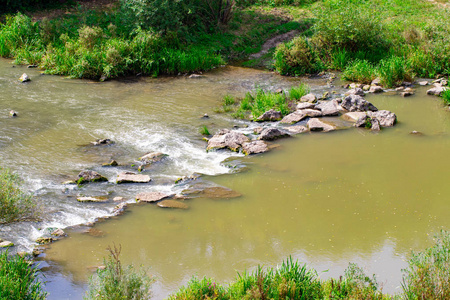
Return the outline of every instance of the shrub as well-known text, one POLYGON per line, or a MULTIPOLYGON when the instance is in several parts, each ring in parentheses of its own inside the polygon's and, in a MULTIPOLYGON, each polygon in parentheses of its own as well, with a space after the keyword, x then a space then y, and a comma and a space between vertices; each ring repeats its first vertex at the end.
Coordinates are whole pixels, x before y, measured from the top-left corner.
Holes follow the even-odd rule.
POLYGON ((31 266, 27 260, 19 255, 9 256, 8 251, 0 252, 0 299, 11 299, 42 300, 46 298, 47 293, 42 290, 42 283, 38 280, 39 270, 31 266))
POLYGON ((408 63, 404 58, 395 56, 393 56, 386 59, 381 60, 378 66, 377 71, 378 75, 380 78, 383 85, 387 87, 393 87, 399 85, 404 81, 413 81, 413 75, 408 63))
POLYGON ((450 299, 450 233, 446 231, 442 231, 436 237, 436 244, 422 252, 416 253, 412 253, 412 258, 408 261, 409 267, 404 270, 403 282, 402 285, 405 298, 410 299, 450 299))
POLYGON ((298 76, 317 72, 321 70, 320 64, 318 63, 315 50, 306 37, 297 37, 289 42, 280 44, 276 49, 274 55, 274 66, 277 72, 283 75, 289 75, 298 76))
POLYGON ((346 67, 342 75, 343 80, 353 81, 361 83, 365 83, 370 84, 372 80, 376 78, 376 70, 371 63, 366 60, 358 60, 360 59, 354 61, 346 67))
POLYGON ((30 195, 21 189, 21 180, 17 175, 12 173, 9 169, 0 167, 0 224, 29 219, 34 219, 37 215, 37 206, 34 198, 30 195))
POLYGON ((302 83, 295 87, 291 87, 289 91, 289 96, 290 100, 301 100, 299 99, 310 92, 310 90, 309 85, 302 83))
POLYGON ((109 255, 108 259, 104 259, 105 269, 99 269, 95 275, 90 278, 89 284, 89 288, 84 299, 126 300, 131 300, 150 299, 151 294, 150 287, 153 281, 146 273, 144 270, 136 271, 131 264, 125 269, 123 269, 119 258, 121 250, 121 245, 118 249, 115 245, 114 248, 108 247, 109 255))

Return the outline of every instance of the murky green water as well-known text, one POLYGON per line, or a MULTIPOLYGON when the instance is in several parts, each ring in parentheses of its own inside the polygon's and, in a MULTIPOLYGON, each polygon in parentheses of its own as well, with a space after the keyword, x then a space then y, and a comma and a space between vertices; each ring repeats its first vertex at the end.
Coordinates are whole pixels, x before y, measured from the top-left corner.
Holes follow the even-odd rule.
MULTIPOLYGON (((28 177, 31 186, 38 179, 43 199, 50 202, 57 215, 69 215, 74 218, 66 226, 89 220, 111 210, 113 203, 87 206, 76 203, 72 196, 81 192, 75 188, 62 195, 60 181, 87 166, 112 176, 121 170, 105 170, 94 167, 111 157, 128 163, 147 151, 166 151, 172 158, 169 162, 147 172, 156 179, 151 185, 118 187, 111 183, 83 188, 82 193, 98 193, 105 192, 131 198, 141 190, 180 190, 185 187, 168 184, 177 176, 198 172, 206 173, 202 180, 214 182, 240 192, 242 197, 227 200, 199 198, 188 200, 189 210, 166 210, 150 204, 134 205, 124 215, 94 225, 102 233, 100 238, 75 230, 69 231, 68 237, 54 244, 47 250, 43 266, 48 275, 50 299, 80 299, 91 269, 102 263, 108 245, 121 244, 123 262, 147 266, 157 280, 154 286, 154 299, 161 299, 177 289, 193 275, 215 277, 220 283, 232 280, 238 271, 254 268, 258 264, 274 266, 290 255, 317 269, 322 278, 341 274, 349 262, 356 262, 369 273, 376 273, 388 292, 399 291, 401 271, 411 250, 420 250, 432 244, 431 236, 442 228, 450 228, 450 187, 447 182, 450 164, 447 158, 450 141, 450 114, 435 97, 426 96, 424 88, 418 89, 415 96, 407 98, 383 95, 369 95, 365 97, 380 109, 389 109, 397 114, 399 122, 395 127, 376 133, 354 128, 328 133, 308 133, 276 142, 281 146, 268 153, 251 157, 231 157, 232 163, 247 166, 242 172, 233 173, 221 163, 230 153, 206 153, 197 130, 203 123, 214 129, 231 126, 237 122, 211 112, 225 93, 241 94, 259 84, 276 88, 289 86, 299 81, 259 71, 236 68, 220 69, 196 80, 183 78, 145 79, 134 82, 110 82, 99 84, 46 76, 38 77, 24 88, 9 81, 4 77, 19 77, 23 70, 12 69, 2 60, 2 88, 7 87, 11 97, 1 96, 3 116, 12 108, 20 112, 18 119, 0 118, 1 125, 15 130, 0 141, 0 159, 28 177), (110 137, 118 142, 114 147, 98 148, 79 146, 99 137, 110 137), (206 112, 212 117, 208 120, 199 119, 206 112), (422 136, 408 134, 414 130, 422 132, 422 136)), ((310 81, 314 92, 321 94, 324 80, 310 81)), ((16 229, 33 237, 40 232, 23 226, 16 229)), ((45 224, 64 223, 62 218, 54 217, 45 224)))

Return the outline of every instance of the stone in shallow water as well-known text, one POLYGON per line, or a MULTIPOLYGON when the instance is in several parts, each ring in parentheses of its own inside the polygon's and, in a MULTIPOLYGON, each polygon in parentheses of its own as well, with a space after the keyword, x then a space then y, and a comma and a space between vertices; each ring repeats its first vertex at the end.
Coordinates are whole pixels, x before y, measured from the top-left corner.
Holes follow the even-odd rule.
POLYGON ((289 131, 289 133, 293 134, 297 134, 302 133, 308 131, 307 127, 302 125, 296 125, 294 126, 286 127, 285 129, 289 131))
POLYGON ((260 140, 264 140, 268 141, 290 136, 289 134, 276 128, 267 128, 263 130, 258 138, 260 140))
POLYGON ((317 97, 314 94, 310 93, 306 95, 301 97, 300 101, 303 102, 308 102, 313 103, 317 101, 317 97))
POLYGON ((222 130, 212 137, 208 142, 207 151, 214 149, 220 149, 227 148, 233 151, 239 151, 237 150, 243 146, 241 145, 251 140, 246 136, 239 132, 226 130, 222 130))
POLYGON ((151 181, 151 178, 147 175, 140 174, 136 174, 131 172, 124 172, 119 174, 117 179, 116 182, 117 184, 126 183, 147 183, 151 181))
POLYGON ((242 150, 245 155, 255 154, 267 152, 269 149, 266 143, 262 141, 258 140, 259 141, 254 141, 247 143, 243 144, 242 150))
POLYGON ((91 182, 98 182, 107 181, 108 179, 100 174, 94 171, 90 170, 86 170, 84 171, 83 171, 78 174, 78 178, 77 183, 79 184, 91 182))
POLYGON ((150 164, 158 162, 162 160, 168 156, 169 155, 164 154, 160 152, 151 152, 153 153, 149 153, 139 158, 139 160, 145 164, 150 164))
POLYGON ((170 195, 164 193, 158 192, 142 192, 144 193, 140 193, 136 196, 136 200, 142 202, 156 202, 168 197, 170 197, 170 195))
POLYGON ((314 103, 306 102, 302 102, 297 104, 297 110, 308 109, 312 109, 314 108, 316 104, 314 103))
POLYGON ((19 79, 20 82, 27 82, 31 80, 29 76, 25 73, 23 73, 21 77, 19 79))
POLYGON ((394 126, 397 120, 397 118, 395 114, 389 111, 385 110, 379 110, 381 111, 372 112, 368 112, 368 114, 373 120, 374 118, 377 119, 380 123, 381 127, 389 127, 394 126))
POLYGON ((312 118, 308 121, 307 125, 310 131, 322 131, 326 132, 331 131, 336 129, 336 127, 332 125, 325 123, 316 118, 312 118))
POLYGON ((283 118, 280 122, 280 123, 287 124, 291 124, 296 123, 306 118, 307 116, 307 114, 303 112, 301 111, 303 110, 298 110, 294 112, 289 114, 283 118))
POLYGON ((184 190, 182 193, 185 195, 191 196, 195 196, 207 198, 226 198, 226 199, 239 197, 242 195, 241 194, 228 188, 217 186, 219 187, 207 187, 202 189, 196 188, 195 187, 187 190, 184 190))
POLYGON ((51 237, 39 237, 36 241, 36 243, 41 244, 48 244, 53 242, 55 240, 51 237))
MULTIPOLYGON (((330 100, 328 101, 322 101, 318 104, 316 105, 316 109, 319 109, 321 112, 323 116, 335 116, 339 114, 340 108, 338 102, 335 100, 330 100)), ((317 116, 311 115, 311 117, 315 117, 317 116)))
POLYGON ((282 117, 282 115, 280 111, 276 111, 272 109, 269 109, 271 110, 265 112, 260 116, 257 119, 257 121, 277 121, 281 119, 282 117))
POLYGON ((9 241, 1 241, 0 244, 0 248, 13 247, 14 245, 15 244, 9 241))
POLYGON ((344 120, 352 122, 355 122, 359 119, 367 114, 366 112, 349 112, 345 114, 342 117, 344 120))
POLYGON ((101 203, 108 202, 108 198, 103 196, 79 196, 78 198, 77 196, 77 201, 80 202, 96 202, 101 203))
POLYGON ((174 200, 163 200, 159 202, 158 201, 157 206, 164 208, 172 208, 187 209, 189 208, 188 205, 180 201, 174 200))

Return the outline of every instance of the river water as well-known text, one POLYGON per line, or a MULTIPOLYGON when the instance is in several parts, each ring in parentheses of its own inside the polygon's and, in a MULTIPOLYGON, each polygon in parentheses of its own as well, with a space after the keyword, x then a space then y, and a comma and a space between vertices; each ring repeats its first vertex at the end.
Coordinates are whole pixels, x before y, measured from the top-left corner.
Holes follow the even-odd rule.
POLYGON ((79 226, 67 230, 69 236, 51 245, 41 258, 41 267, 45 272, 50 299, 81 299, 89 276, 107 254, 108 245, 122 245, 122 262, 145 266, 155 278, 154 299, 162 299, 188 281, 193 275, 214 277, 218 282, 227 283, 245 269, 252 270, 258 265, 275 266, 290 255, 317 269, 321 278, 340 275, 350 262, 356 262, 369 274, 376 273, 385 290, 394 293, 400 291, 401 272, 411 251, 423 249, 431 244, 433 234, 450 226, 450 187, 447 182, 450 164, 447 157, 450 143, 450 114, 437 98, 425 95, 426 88, 418 88, 415 96, 404 98, 389 93, 365 97, 377 107, 395 112, 399 121, 397 125, 377 133, 353 128, 327 133, 306 133, 276 142, 277 147, 268 153, 247 157, 229 152, 205 152, 206 144, 197 130, 206 124, 211 132, 237 125, 244 133, 256 125, 213 112, 225 94, 243 95, 257 86, 270 89, 285 88, 307 81, 315 94, 340 89, 327 87, 324 79, 285 78, 269 72, 233 67, 220 68, 195 79, 184 77, 127 79, 102 83, 41 75, 38 70, 12 66, 9 60, 0 60, 0 165, 9 167, 24 178, 26 187, 37 196, 45 212, 42 221, 0 226, 0 237, 14 241, 18 251, 32 249, 34 240, 50 228, 78 225, 110 214, 117 203, 78 203, 76 195, 122 196, 130 202, 139 191, 158 191, 178 193, 196 183, 174 184, 176 178, 197 173, 204 174, 198 182, 231 188, 243 195, 233 199, 198 198, 187 200, 188 210, 163 209, 151 204, 132 205, 124 215, 97 222, 89 235, 79 226), (151 150, 169 154, 167 161, 143 171, 154 179, 150 184, 115 185, 114 180, 119 172, 134 170, 131 166, 138 158, 151 150), (73 178, 83 169, 94 169, 109 178, 109 182, 80 187, 63 185, 63 181, 73 178), (93 146, 88 143, 98 138, 109 138, 117 142, 110 146, 93 146), (19 84, 16 79, 25 71, 33 78, 29 83, 19 84), (100 167, 112 158, 122 166, 111 168, 100 167), (20 115, 13 119, 7 116, 12 108, 20 115), (410 135, 413 130, 420 131, 423 135, 410 135), (210 119, 201 118, 205 112, 210 119))

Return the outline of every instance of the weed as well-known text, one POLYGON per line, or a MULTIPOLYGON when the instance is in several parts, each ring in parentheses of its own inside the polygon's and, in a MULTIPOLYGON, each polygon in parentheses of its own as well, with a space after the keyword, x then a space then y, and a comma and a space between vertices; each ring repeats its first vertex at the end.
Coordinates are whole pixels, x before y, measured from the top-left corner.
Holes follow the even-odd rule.
POLYGON ((210 134, 210 133, 206 125, 203 125, 199 130, 200 134, 205 136, 209 136, 210 134))
POLYGON ((212 279, 206 278, 200 279, 193 277, 187 284, 187 285, 181 288, 177 293, 173 295, 168 298, 170 300, 191 300, 208 299, 212 299, 221 300, 230 299, 226 294, 226 290, 220 285, 215 283, 212 279))
POLYGON ((345 80, 369 84, 376 78, 376 70, 371 63, 366 60, 361 60, 357 59, 347 66, 342 74, 342 78, 345 80))
POLYGON ((393 56, 386 59, 381 60, 378 66, 377 72, 382 84, 387 87, 392 87, 400 85, 404 81, 412 81, 413 77, 412 71, 410 69, 407 61, 401 57, 393 56))
POLYGON ((444 102, 446 105, 450 105, 450 88, 448 88, 442 92, 441 97, 442 97, 444 102))
POLYGON ((308 85, 303 83, 302 83, 295 87, 291 87, 289 90, 289 99, 292 100, 300 100, 301 98, 302 97, 310 92, 310 89, 308 85))

